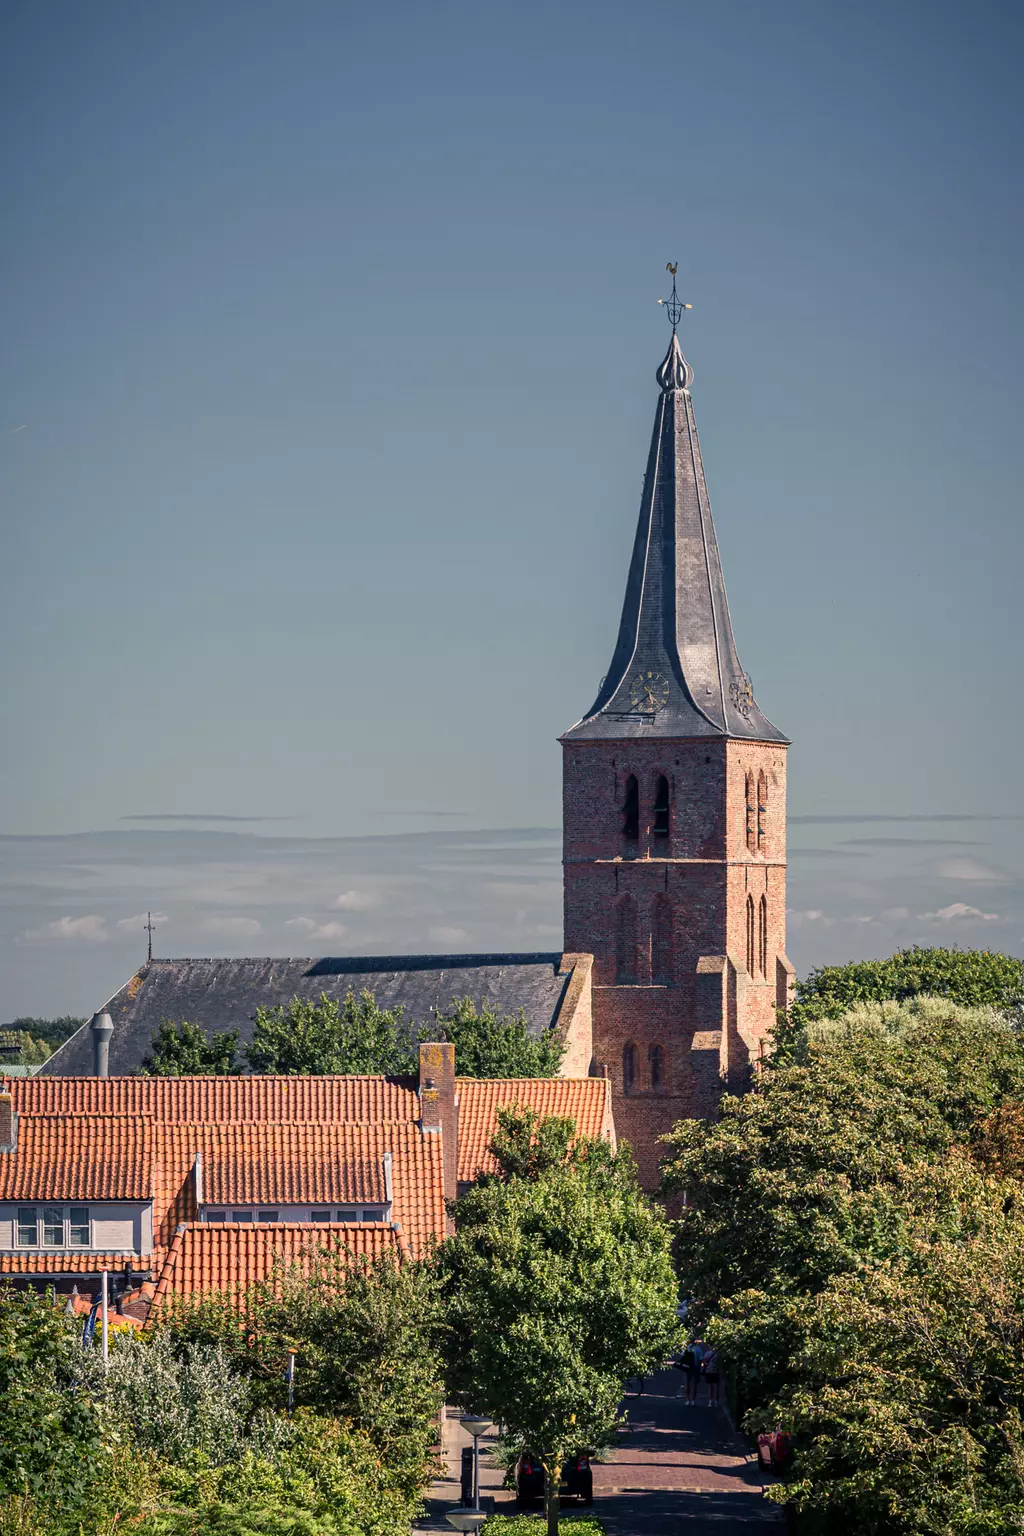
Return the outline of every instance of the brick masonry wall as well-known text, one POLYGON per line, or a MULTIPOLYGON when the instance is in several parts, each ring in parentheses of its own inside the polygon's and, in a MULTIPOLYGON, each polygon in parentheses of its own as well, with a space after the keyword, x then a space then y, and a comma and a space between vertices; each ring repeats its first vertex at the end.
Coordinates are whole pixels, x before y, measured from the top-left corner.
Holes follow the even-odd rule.
POLYGON ((617 1133, 632 1144, 647 1187, 657 1182, 658 1137, 683 1115, 713 1113, 725 1070, 729 1087, 742 1088, 775 1020, 778 958, 785 951, 785 747, 758 742, 642 739, 622 742, 565 743, 563 793, 565 949, 593 954, 593 1068, 611 1076, 617 1133), (636 839, 624 833, 627 781, 632 774, 639 784, 636 839), (670 790, 667 836, 657 835, 655 804, 662 775, 670 790), (628 1091, 623 1076, 624 1049, 634 1046, 635 1078, 628 1091), (754 951, 748 972, 748 897, 754 903, 754 951), (748 845, 747 775, 753 782, 752 847, 748 845), (651 1081, 652 1051, 660 1051, 661 1083, 651 1081), (706 957, 725 957, 719 966, 703 967, 698 987, 698 964, 706 957), (762 896, 765 900, 766 933, 760 934, 762 896))

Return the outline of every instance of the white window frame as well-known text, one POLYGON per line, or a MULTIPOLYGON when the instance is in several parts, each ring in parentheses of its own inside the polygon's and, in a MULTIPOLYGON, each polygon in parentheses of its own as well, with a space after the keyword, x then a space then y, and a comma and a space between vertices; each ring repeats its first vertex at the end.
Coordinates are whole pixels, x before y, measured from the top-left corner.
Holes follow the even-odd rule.
POLYGON ((93 1221, 90 1206, 42 1203, 33 1205, 18 1205, 14 1226, 15 1246, 19 1249, 41 1252, 74 1251, 88 1251, 94 1248, 93 1235, 93 1221), (35 1230, 35 1242, 23 1242, 22 1237, 22 1228, 31 1224, 24 1218, 27 1212, 32 1212, 32 1224, 35 1230), (61 1237, 59 1241, 47 1241, 47 1228, 53 1230, 59 1225, 54 1216, 58 1212, 61 1237), (85 1243, 71 1241, 73 1229, 80 1230, 87 1227, 88 1237, 85 1243), (84 1212, 85 1220, 73 1220, 73 1216, 81 1217, 84 1212))

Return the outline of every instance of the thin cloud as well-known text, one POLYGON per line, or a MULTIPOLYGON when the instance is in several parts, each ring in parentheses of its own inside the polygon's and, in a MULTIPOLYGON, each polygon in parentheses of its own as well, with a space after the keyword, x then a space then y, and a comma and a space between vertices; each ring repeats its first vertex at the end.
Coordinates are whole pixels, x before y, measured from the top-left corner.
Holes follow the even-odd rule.
POLYGON ((933 867, 934 874, 943 879, 995 884, 1005 884, 1008 878, 1005 872, 991 867, 975 859, 965 856, 953 856, 937 861, 933 867))
POLYGON ((467 931, 459 927, 440 926, 430 929, 429 937, 432 941, 440 943, 455 943, 463 941, 469 937, 467 931))
POLYGON ((307 916, 299 916, 286 921, 285 926, 301 932, 305 937, 318 942, 329 942, 343 939, 346 935, 347 929, 338 922, 330 921, 322 924, 307 916))
POLYGON ((1000 920, 998 914, 984 912, 973 906, 958 901, 934 912, 919 913, 919 919, 923 921, 942 923, 948 923, 958 921, 983 921, 988 922, 1000 920))
POLYGON ((203 931, 228 938, 245 938, 252 937, 262 932, 261 922, 253 918, 239 916, 235 917, 209 917, 203 923, 203 931))
POLYGON ((134 932, 144 930, 147 923, 151 921, 154 928, 160 927, 170 921, 165 913, 155 912, 151 914, 140 913, 133 916, 118 920, 115 925, 117 929, 123 932, 134 932))
POLYGON ((30 929, 21 934, 18 942, 33 943, 44 943, 54 941, 83 941, 91 943, 106 942, 109 936, 105 921, 100 915, 91 914, 78 917, 64 916, 37 929, 30 929))
POLYGON ((469 813, 463 811, 441 810, 383 810, 376 813, 388 817, 425 817, 442 819, 455 818, 466 818, 469 813))
POLYGON ((154 813, 123 816, 118 819, 123 822, 195 822, 218 823, 250 823, 277 822, 295 819, 290 817, 212 813, 187 814, 183 813, 154 813))
POLYGON ((381 897, 375 893, 356 890, 349 890, 338 895, 334 902, 335 908, 347 911, 365 911, 378 907, 381 903, 381 897))
POLYGON ((840 846, 855 845, 881 847, 916 847, 925 848, 947 846, 984 846, 980 841, 952 838, 934 838, 872 837, 842 839, 840 846))
POLYGON ((1020 814, 944 814, 919 814, 909 815, 875 814, 795 815, 788 817, 790 824, 819 825, 889 823, 897 822, 910 823, 1002 822, 1023 820, 1020 814))

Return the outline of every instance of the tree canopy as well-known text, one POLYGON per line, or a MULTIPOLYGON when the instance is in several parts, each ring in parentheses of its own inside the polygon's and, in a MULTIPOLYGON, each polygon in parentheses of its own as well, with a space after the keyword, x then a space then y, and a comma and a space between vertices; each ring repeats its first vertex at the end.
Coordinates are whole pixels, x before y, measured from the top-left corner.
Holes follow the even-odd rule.
POLYGON ((457 1072, 466 1077, 551 1077, 557 1073, 564 1049, 554 1028, 533 1036, 524 1013, 502 1016, 468 998, 454 999, 446 1010, 439 1010, 428 1025, 415 1025, 403 1007, 380 1008, 371 992, 349 993, 340 1001, 323 993, 318 1000, 294 998, 287 1005, 257 1008, 251 1044, 238 1052, 238 1030, 207 1034, 200 1026, 186 1021, 164 1021, 156 1032, 142 1071, 159 1076, 240 1072, 247 1066, 256 1073, 305 1074, 349 1073, 358 1074, 416 1075, 420 1040, 446 1040, 455 1044, 457 1072))
POLYGON ((939 996, 967 1006, 989 1005, 1000 1008, 1018 1008, 1024 1001, 1024 967, 1021 960, 998 952, 912 946, 885 959, 867 960, 817 968, 797 983, 796 998, 791 1010, 791 1021, 796 1027, 819 1018, 839 1018, 856 1003, 906 1000, 919 995, 939 996))
POLYGON ((614 1427, 625 1377, 646 1372, 672 1347, 676 1333, 676 1287, 671 1265, 668 1224, 641 1192, 628 1151, 613 1155, 603 1143, 569 1143, 565 1122, 545 1123, 503 1110, 493 1149, 499 1164, 498 1173, 482 1177, 455 1205, 456 1232, 439 1251, 438 1262, 446 1311, 447 1381, 455 1398, 505 1424, 507 1439, 540 1457, 545 1465, 549 1532, 558 1531, 558 1474, 567 1455, 604 1444, 614 1427))
POLYGON ((1024 1097, 1024 1044, 1012 1021, 996 1007, 965 1007, 942 997, 856 1005, 841 1017, 809 1020, 743 1099, 725 1097, 717 1122, 681 1121, 672 1134, 664 1169, 666 1190, 687 1194, 676 1232, 682 1288, 694 1298, 694 1318, 718 1344, 732 1371, 751 1431, 781 1424, 797 1437, 793 1478, 772 1494, 799 1507, 808 1532, 977 1533, 1005 1529, 1009 1513, 1024 1512, 1019 1449, 1024 1379, 1009 1363, 1017 1336, 1021 1189, 1005 1177, 1019 1167, 1020 1107, 1024 1097), (974 1292, 954 1303, 957 1277, 974 1292), (957 1328, 974 1330, 956 1344, 957 1328), (955 1386, 960 1371, 971 1390, 955 1386))
POLYGON ((141 1070, 144 1076, 171 1076, 204 1074, 227 1075, 239 1071, 237 1059, 238 1030, 216 1032, 208 1036, 202 1027, 185 1020, 178 1023, 165 1019, 154 1034, 150 1052, 143 1061, 141 1070))

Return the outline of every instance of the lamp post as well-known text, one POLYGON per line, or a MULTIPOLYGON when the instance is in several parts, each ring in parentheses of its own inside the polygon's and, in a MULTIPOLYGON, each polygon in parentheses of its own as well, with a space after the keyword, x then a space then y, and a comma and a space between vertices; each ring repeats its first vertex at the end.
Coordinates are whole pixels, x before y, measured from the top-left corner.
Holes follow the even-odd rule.
POLYGON ((478 1531, 488 1516, 481 1510, 467 1510, 463 1508, 457 1507, 448 1511, 446 1517, 448 1523, 458 1530, 472 1532, 478 1531))
POLYGON ((474 1416, 468 1416, 459 1420, 463 1429, 473 1437, 473 1503, 472 1508, 474 1512, 479 1512, 480 1508, 479 1487, 479 1439, 490 1426, 491 1420, 474 1416))

